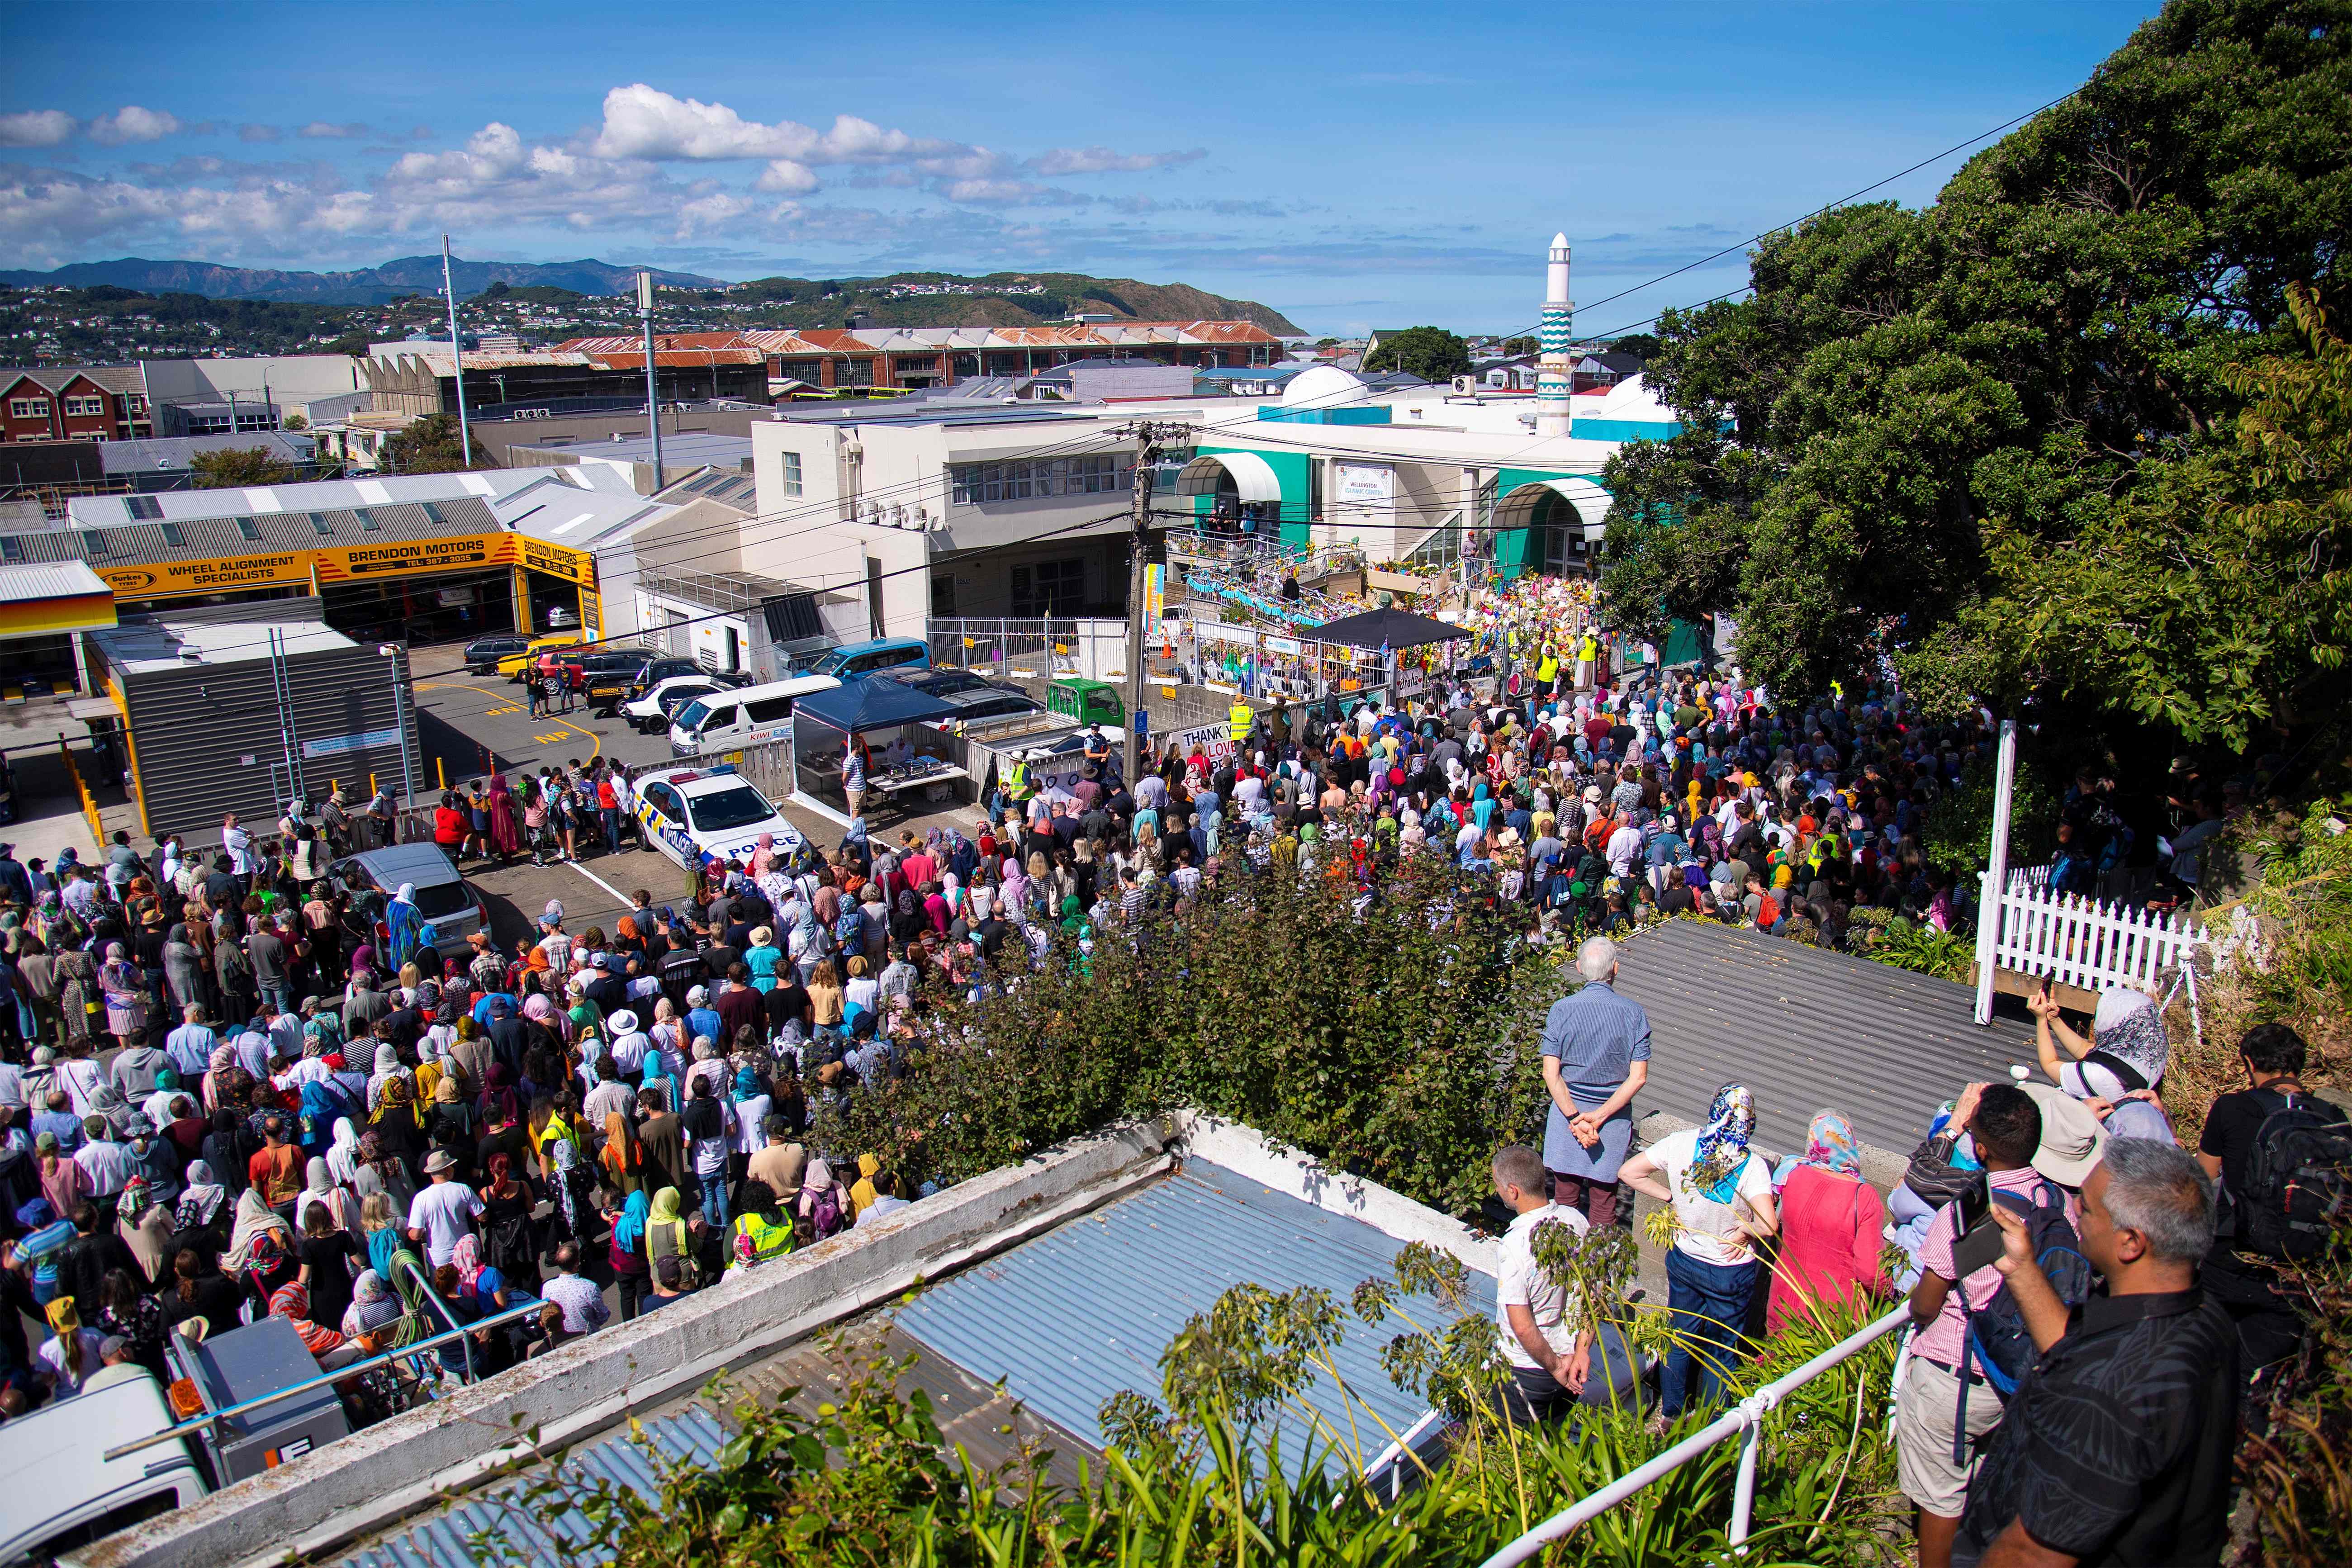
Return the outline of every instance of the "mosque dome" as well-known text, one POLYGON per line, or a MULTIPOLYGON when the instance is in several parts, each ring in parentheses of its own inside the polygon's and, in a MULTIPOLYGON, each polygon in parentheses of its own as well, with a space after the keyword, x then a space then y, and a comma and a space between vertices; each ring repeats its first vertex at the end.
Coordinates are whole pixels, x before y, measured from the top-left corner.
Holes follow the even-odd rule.
POLYGON ((1360 404, 1366 398, 1365 384, 1359 376, 1332 365, 1311 367, 1289 380, 1282 394, 1279 405, 1286 409, 1321 409, 1360 404))

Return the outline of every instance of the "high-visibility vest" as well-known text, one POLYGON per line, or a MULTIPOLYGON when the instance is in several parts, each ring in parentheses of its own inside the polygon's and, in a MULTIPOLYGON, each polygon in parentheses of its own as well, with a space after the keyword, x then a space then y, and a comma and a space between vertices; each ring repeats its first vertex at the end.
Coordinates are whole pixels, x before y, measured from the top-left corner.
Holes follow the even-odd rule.
POLYGON ((1230 739, 1237 745, 1246 739, 1254 723, 1255 710, 1244 701, 1235 700, 1229 712, 1229 724, 1230 739))
POLYGON ((1004 782, 1007 791, 1016 799, 1025 799, 1029 791, 1028 772, 1025 760, 1015 758, 1007 764, 1004 775, 1004 782))
POLYGON ((740 1241, 733 1250, 735 1262, 761 1263, 782 1256, 793 1249, 793 1230, 789 1219, 780 1225, 771 1225, 756 1211, 736 1216, 731 1228, 740 1241))

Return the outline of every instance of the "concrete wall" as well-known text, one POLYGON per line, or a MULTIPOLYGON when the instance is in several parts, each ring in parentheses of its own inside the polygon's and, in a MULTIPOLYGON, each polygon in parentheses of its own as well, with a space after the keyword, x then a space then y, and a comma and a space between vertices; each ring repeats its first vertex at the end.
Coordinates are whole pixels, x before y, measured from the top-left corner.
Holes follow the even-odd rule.
POLYGON ((894 1298, 918 1282, 1020 1242, 1171 1168, 1169 1124, 1123 1127, 972 1180, 782 1261, 735 1274, 663 1312, 571 1342, 558 1351, 216 1493, 198 1504, 109 1538, 73 1559, 88 1568, 226 1568, 319 1555, 436 1503, 444 1489, 462 1489, 537 1452, 521 1435, 536 1428, 539 1450, 567 1444, 698 1386, 710 1376, 894 1298))

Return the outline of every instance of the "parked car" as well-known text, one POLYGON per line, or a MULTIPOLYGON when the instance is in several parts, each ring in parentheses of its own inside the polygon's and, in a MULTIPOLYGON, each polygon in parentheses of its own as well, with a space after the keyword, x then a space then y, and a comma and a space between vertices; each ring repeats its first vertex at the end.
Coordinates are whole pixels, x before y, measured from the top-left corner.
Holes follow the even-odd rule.
POLYGON ((942 696, 940 700, 953 705, 957 710, 950 722, 961 722, 1044 712, 1044 705, 1020 692, 1006 692, 991 688, 982 691, 967 691, 942 696))
POLYGON ((789 736, 793 707, 796 699, 841 686, 841 680, 827 676, 802 676, 695 699, 678 710, 669 728, 673 754, 682 757, 726 752, 789 736))
POLYGON ((929 644, 919 639, 898 638, 872 640, 837 647, 821 655, 808 667, 807 674, 833 677, 844 681, 854 680, 878 671, 907 666, 928 668, 931 660, 929 644))
POLYGON ((688 869, 731 858, 748 865, 762 836, 771 836, 777 855, 787 858, 803 847, 803 837, 750 782, 724 765, 706 770, 687 769, 653 773, 636 781, 637 814, 648 844, 688 869))
MULTIPOLYGON (((642 697, 653 687, 670 678, 705 674, 696 660, 685 657, 666 656, 643 659, 633 678, 631 698, 642 697)), ((748 684, 749 676, 740 678, 748 684)))
POLYGON ((488 674, 496 671, 500 661, 508 657, 523 653, 530 647, 530 639, 516 633, 480 637, 467 644, 463 651, 466 667, 470 674, 488 674))
POLYGON ((464 955, 473 931, 490 930, 486 899, 459 874, 450 857, 436 843, 410 843, 368 851, 329 864, 325 873, 331 885, 350 894, 352 910, 381 952, 389 936, 383 923, 383 909, 403 884, 412 884, 417 909, 433 929, 436 947, 446 955, 464 955))
POLYGON ((907 668, 884 670, 883 675, 923 694, 944 699, 966 692, 999 690, 1025 695, 1022 689, 1013 684, 993 682, 970 670, 907 668))
POLYGON ((656 733, 667 729, 674 713, 691 701, 749 685, 748 678, 737 674, 719 675, 698 672, 664 678, 639 696, 621 704, 620 712, 641 733, 656 733))
POLYGON ((546 616, 546 625, 551 630, 563 628, 576 628, 581 625, 575 613, 559 605, 549 610, 546 616))
POLYGON ((496 666, 498 673, 518 683, 527 679, 529 672, 543 653, 551 650, 579 646, 583 638, 575 630, 530 639, 521 651, 502 657, 496 666))
POLYGON ((642 655, 635 650, 598 650, 563 661, 569 680, 592 711, 601 717, 611 717, 630 694, 635 674, 642 666, 642 655))

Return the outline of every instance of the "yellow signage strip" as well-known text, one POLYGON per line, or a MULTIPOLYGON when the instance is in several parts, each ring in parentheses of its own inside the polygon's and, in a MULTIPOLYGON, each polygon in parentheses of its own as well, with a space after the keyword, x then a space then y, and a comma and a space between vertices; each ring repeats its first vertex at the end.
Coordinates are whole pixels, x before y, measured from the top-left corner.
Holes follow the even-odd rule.
POLYGON ((374 581, 454 571, 513 565, 560 578, 593 592, 597 579, 593 554, 520 535, 489 531, 446 538, 395 541, 259 555, 94 567, 113 589, 116 600, 140 600, 196 595, 254 588, 374 581))

